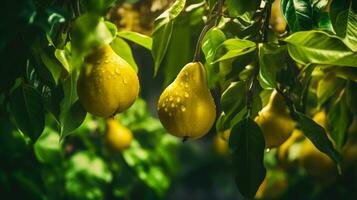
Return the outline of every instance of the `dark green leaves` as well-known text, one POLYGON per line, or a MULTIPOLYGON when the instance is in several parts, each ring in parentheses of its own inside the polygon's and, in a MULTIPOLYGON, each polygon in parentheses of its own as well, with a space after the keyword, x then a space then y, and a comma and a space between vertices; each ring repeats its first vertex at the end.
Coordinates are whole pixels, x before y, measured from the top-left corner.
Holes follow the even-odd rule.
POLYGON ((216 123, 217 129, 218 131, 222 131, 228 129, 234 124, 241 120, 243 118, 247 111, 246 106, 246 83, 242 81, 238 82, 233 82, 223 93, 221 99, 221 104, 223 112, 218 120, 217 125, 216 123))
POLYGON ((36 141, 41 134, 44 128, 45 123, 44 110, 41 97, 39 93, 32 86, 24 84, 20 84, 11 94, 11 98, 10 107, 13 114, 16 122, 20 130, 27 135, 33 140, 31 141, 36 141))
POLYGON ((242 0, 226 0, 225 2, 227 6, 230 16, 235 17, 236 17, 250 11, 255 11, 259 8, 261 1, 262 0, 248 0, 250 1, 242 0))
POLYGON ((335 141, 336 147, 338 150, 342 150, 341 149, 345 143, 347 138, 347 131, 351 122, 352 117, 349 109, 345 101, 345 95, 336 100, 330 109, 328 113, 328 122, 330 129, 330 134, 334 141, 335 141))
POLYGON ((155 27, 153 33, 153 38, 152 55, 154 59, 154 75, 156 75, 163 59, 170 41, 173 28, 174 19, 180 14, 184 7, 186 2, 186 0, 177 0, 170 8, 163 13, 155 20, 154 25, 155 27))
POLYGON ((301 31, 305 30, 309 30, 313 28, 312 13, 312 9, 309 0, 281 0, 281 8, 289 26, 290 30, 293 32, 301 31))
MULTIPOLYGON (((356 28, 357 24, 357 16, 356 11, 353 11, 352 6, 352 1, 350 0, 343 0, 339 1, 333 1, 331 5, 330 17, 332 22, 332 24, 337 35, 342 38, 346 45, 354 51, 357 51, 357 32, 356 28)), ((355 1, 353 4, 357 4, 355 1)))
POLYGON ((328 138, 326 134, 324 129, 310 118, 305 115, 305 114, 297 112, 299 119, 298 121, 299 127, 304 133, 307 138, 322 152, 326 154, 333 160, 338 164, 340 163, 341 159, 339 152, 335 150, 332 143, 328 138))
POLYGON ((293 59, 299 63, 304 64, 314 63, 315 64, 328 64, 342 66, 352 66, 357 67, 357 53, 352 51, 338 38, 321 31, 301 31, 303 32, 298 32, 291 35, 284 40, 288 43, 288 50, 290 55, 293 59))
POLYGON ((257 124, 250 118, 246 118, 234 126, 231 131, 231 135, 229 139, 229 144, 232 154, 233 162, 236 174, 235 180, 239 190, 242 195, 248 199, 254 199, 255 194, 263 180, 266 174, 266 170, 263 163, 263 160, 265 144, 264 138, 262 132, 257 124))
POLYGON ((259 76, 262 87, 266 89, 272 89, 277 87, 277 82, 276 80, 277 74, 286 64, 287 51, 286 46, 281 46, 270 44, 261 44, 259 47, 259 59, 260 69, 259 76))

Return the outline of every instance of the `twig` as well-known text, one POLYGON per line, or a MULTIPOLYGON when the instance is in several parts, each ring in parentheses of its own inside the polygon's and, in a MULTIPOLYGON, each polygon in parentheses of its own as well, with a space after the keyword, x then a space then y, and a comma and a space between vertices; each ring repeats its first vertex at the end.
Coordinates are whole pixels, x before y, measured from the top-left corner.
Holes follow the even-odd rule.
POLYGON ((197 42, 193 59, 193 62, 195 62, 199 61, 199 59, 201 52, 201 47, 202 41, 204 37, 208 30, 214 26, 217 19, 222 15, 222 11, 223 3, 224 0, 218 0, 218 2, 217 11, 212 15, 211 16, 202 30, 200 34, 197 42))
POLYGON ((271 0, 266 0, 265 3, 266 3, 264 8, 263 21, 261 29, 262 37, 262 42, 264 43, 268 42, 268 35, 269 23, 271 12, 271 7, 272 5, 271 0))

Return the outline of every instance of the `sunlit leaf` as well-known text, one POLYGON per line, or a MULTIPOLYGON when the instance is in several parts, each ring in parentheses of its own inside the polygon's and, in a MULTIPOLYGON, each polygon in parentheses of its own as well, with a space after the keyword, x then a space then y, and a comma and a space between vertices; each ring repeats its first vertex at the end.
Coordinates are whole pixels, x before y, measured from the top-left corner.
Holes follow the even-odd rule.
POLYGON ((313 28, 312 12, 312 8, 309 0, 281 0, 281 8, 284 15, 287 21, 289 28, 292 32, 302 31, 305 30, 309 30, 313 28))
POLYGON ((127 40, 129 40, 149 50, 151 50, 152 46, 152 38, 148 36, 136 32, 128 31, 121 31, 117 33, 119 37, 121 37, 127 40))
POLYGON ((110 44, 115 53, 118 55, 130 64, 131 67, 137 72, 138 72, 138 67, 135 61, 130 47, 127 42, 119 37, 116 37, 112 42, 111 44, 110 44))

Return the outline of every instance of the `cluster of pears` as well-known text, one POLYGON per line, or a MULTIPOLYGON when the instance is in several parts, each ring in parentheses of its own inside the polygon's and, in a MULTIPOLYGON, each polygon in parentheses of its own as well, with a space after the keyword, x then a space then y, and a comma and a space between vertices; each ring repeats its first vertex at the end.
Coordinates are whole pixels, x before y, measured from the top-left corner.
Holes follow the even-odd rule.
POLYGON ((159 119, 163 125, 172 135, 186 139, 196 139, 201 137, 207 133, 211 129, 216 117, 216 107, 207 83, 206 72, 203 66, 200 62, 191 62, 184 66, 179 73, 176 78, 162 93, 159 99, 157 108, 159 119))
POLYGON ((115 53, 109 44, 106 44, 94 50, 90 55, 85 58, 85 63, 78 80, 77 91, 79 99, 85 109, 92 114, 101 117, 109 117, 122 112, 129 108, 133 104, 139 93, 139 82, 137 74, 131 66, 122 58, 115 53))
MULTIPOLYGON (((109 44, 105 44, 100 47, 95 49, 92 53, 88 55, 85 59, 84 65, 80 74, 77 85, 77 91, 79 99, 85 109, 90 113, 96 116, 108 118, 109 117, 114 117, 116 113, 120 113, 128 109, 133 104, 139 93, 139 82, 137 74, 131 66, 122 58, 115 53, 109 44)), ((115 119, 108 119, 107 122, 106 138, 108 142, 113 149, 120 150, 127 148, 130 144, 133 137, 131 131, 121 125, 115 119)))
POLYGON ((289 111, 286 104, 284 97, 275 90, 271 94, 268 104, 260 111, 258 115, 255 119, 256 123, 260 126, 265 139, 265 148, 273 148, 279 146, 285 142, 289 137, 293 131, 296 125, 295 121, 290 117, 289 111))

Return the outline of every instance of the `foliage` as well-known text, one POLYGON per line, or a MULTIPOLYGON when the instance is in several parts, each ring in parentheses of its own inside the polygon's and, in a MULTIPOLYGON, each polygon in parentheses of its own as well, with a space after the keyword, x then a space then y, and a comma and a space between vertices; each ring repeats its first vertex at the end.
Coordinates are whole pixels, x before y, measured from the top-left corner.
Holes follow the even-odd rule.
MULTIPOLYGON (((207 71, 209 86, 214 92, 219 114, 212 132, 232 129, 229 141, 232 162, 225 171, 235 178, 240 194, 249 199, 253 198, 264 178, 267 170, 277 165, 264 150, 264 138, 259 127, 253 120, 268 100, 270 92, 274 89, 282 94, 297 125, 319 150, 329 156, 340 170, 343 160, 343 149, 348 140, 348 130, 356 113, 357 35, 357 2, 350 0, 337 1, 317 0, 277 0, 289 28, 283 34, 275 33, 269 26, 271 4, 275 1, 207 0, 177 0, 155 19, 151 36, 127 30, 121 30, 105 15, 114 6, 122 6, 123 1, 105 0, 85 0, 62 1, 25 0, 3 2, 1 8, 0 61, 0 105, 1 135, 0 154, 3 159, 0 170, 1 193, 8 197, 24 199, 108 199, 119 198, 154 199, 170 197, 169 192, 195 170, 202 169, 202 163, 225 162, 217 158, 204 158, 192 145, 197 144, 182 145, 165 131, 159 121, 150 111, 152 98, 157 99, 157 94, 149 95, 141 90, 141 96, 131 108, 116 118, 134 133, 135 139, 131 147, 123 152, 114 152, 107 147, 103 138, 104 120, 88 114, 77 99, 77 80, 85 58, 94 49, 104 44, 110 44, 115 52, 128 62, 143 77, 149 76, 151 81, 140 82, 145 90, 155 80, 161 87, 169 84, 183 66, 194 59, 202 61, 207 71), (325 110, 328 114, 329 128, 322 127, 311 119, 318 110, 325 110)), ((304 185, 309 179, 294 171, 294 185, 304 185)), ((294 192, 289 190, 282 197, 294 198, 294 192)), ((315 198, 307 192, 302 198, 315 198)), ((145 1, 130 1, 134 5, 145 1)), ((201 149, 206 146, 196 142, 201 149)))

